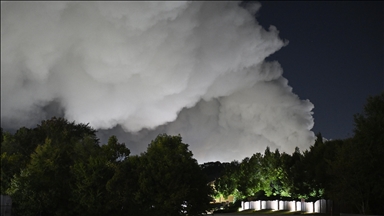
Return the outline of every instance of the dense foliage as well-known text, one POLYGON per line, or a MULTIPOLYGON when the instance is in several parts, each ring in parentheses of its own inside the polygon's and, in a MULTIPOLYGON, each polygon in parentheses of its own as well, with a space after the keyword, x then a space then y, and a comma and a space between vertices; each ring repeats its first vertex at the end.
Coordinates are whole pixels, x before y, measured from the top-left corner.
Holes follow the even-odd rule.
POLYGON ((217 178, 214 183, 217 194, 215 195, 226 197, 230 195, 234 195, 236 200, 248 198, 277 198, 282 199, 286 198, 293 199, 308 199, 329 198, 326 188, 329 188, 330 180, 332 177, 327 172, 330 168, 330 161, 334 161, 336 156, 334 151, 344 142, 339 140, 323 142, 320 134, 318 134, 315 144, 301 154, 297 147, 292 154, 280 153, 277 149, 273 152, 267 147, 264 154, 257 153, 249 158, 245 158, 240 162, 236 161, 220 164, 225 168, 222 175, 217 178))
POLYGON ((355 127, 353 138, 324 141, 320 132, 313 146, 303 152, 296 148, 292 154, 280 153, 277 149, 273 152, 267 147, 263 153, 256 153, 242 160, 228 163, 210 162, 199 166, 187 144, 182 143, 181 137, 161 134, 149 144, 146 152, 136 156, 130 156, 130 150, 114 136, 110 137, 107 144, 100 145, 94 130, 87 125, 73 123, 61 118, 54 118, 44 121, 35 128, 20 128, 14 135, 1 130, 1 194, 9 194, 13 200, 13 215, 184 215, 199 215, 207 210, 212 196, 225 196, 234 195, 236 200, 261 198, 266 199, 309 199, 330 198, 345 206, 353 208, 343 209, 366 214, 379 214, 383 212, 384 188, 384 93, 374 97, 369 97, 363 113, 354 115, 355 127), (209 186, 213 182, 214 187, 209 186))
POLYGON ((363 113, 354 115, 355 128, 354 131, 354 136, 345 143, 339 150, 336 159, 332 162, 330 174, 334 176, 334 180, 330 189, 333 198, 343 202, 353 204, 360 213, 367 214, 382 214, 384 211, 384 206, 383 204, 384 198, 384 123, 384 93, 373 97, 368 97, 363 113))
POLYGON ((20 128, 14 135, 2 131, 1 178, 1 194, 7 194, 11 196, 13 201, 13 215, 150 215, 198 215, 207 209, 212 192, 203 173, 193 155, 188 149, 188 145, 183 143, 180 136, 159 135, 148 147, 147 151, 138 156, 129 156, 130 152, 124 144, 119 143, 115 136, 110 137, 107 144, 101 146, 95 135, 95 131, 87 125, 71 123, 64 119, 54 118, 43 122, 34 129, 20 128))
POLYGON ((363 113, 354 115, 355 125, 354 136, 348 139, 323 141, 323 136, 319 133, 315 142, 308 150, 301 152, 297 147, 292 154, 280 153, 277 149, 273 152, 267 147, 264 154, 257 153, 249 158, 245 158, 241 162, 235 161, 228 163, 210 163, 203 166, 216 171, 220 170, 221 175, 216 178, 215 182, 216 196, 225 196, 234 195, 236 200, 261 198, 266 199, 306 199, 315 200, 321 198, 332 199, 338 202, 342 207, 341 211, 357 212, 365 214, 378 214, 384 212, 382 202, 384 198, 384 115, 384 93, 374 97, 369 97, 363 113))

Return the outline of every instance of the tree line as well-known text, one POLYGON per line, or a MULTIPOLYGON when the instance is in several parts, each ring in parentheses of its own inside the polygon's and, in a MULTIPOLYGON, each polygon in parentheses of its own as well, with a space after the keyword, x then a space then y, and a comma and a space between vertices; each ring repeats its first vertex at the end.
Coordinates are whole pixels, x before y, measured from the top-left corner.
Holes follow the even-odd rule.
POLYGON ((256 153, 242 160, 228 163, 212 162, 199 165, 180 136, 158 135, 148 146, 147 150, 139 155, 130 155, 130 150, 113 135, 106 144, 101 145, 96 135, 96 131, 86 124, 78 124, 62 118, 54 118, 43 121, 34 128, 21 128, 13 134, 1 130, 1 194, 11 195, 13 202, 12 215, 176 215, 200 215, 210 208, 209 204, 215 196, 225 196, 234 195, 236 200, 264 198, 295 199, 311 199, 326 198, 351 205, 354 211, 366 214, 379 214, 383 212, 384 190, 384 93, 377 96, 369 97, 362 113, 354 116, 355 127, 353 137, 342 140, 332 140, 324 141, 321 134, 317 134, 316 142, 307 150, 301 152, 297 147, 292 154, 271 150, 267 147, 264 153, 256 153))
POLYGON ((207 183, 205 176, 193 156, 192 152, 188 150, 188 145, 183 143, 181 136, 170 136, 162 133, 148 145, 147 151, 139 155, 131 156, 130 151, 123 143, 119 143, 115 136, 110 137, 107 144, 101 146, 93 129, 87 125, 70 122, 62 118, 53 118, 43 122, 34 129, 20 128, 14 135, 2 131, 1 149, 1 194, 10 195, 13 201, 12 208, 13 215, 150 215, 198 215, 205 212, 211 199, 212 190, 207 183))
POLYGON ((302 152, 296 147, 292 154, 280 153, 277 148, 273 153, 268 146, 263 154, 257 152, 250 157, 244 158, 241 162, 235 161, 228 163, 212 162, 204 164, 205 169, 210 170, 216 191, 216 196, 234 196, 236 200, 251 199, 259 199, 316 200, 322 198, 335 200, 343 207, 342 211, 356 212, 364 214, 382 214, 384 210, 384 92, 380 95, 368 98, 363 113, 354 115, 355 128, 353 137, 341 140, 323 140, 321 133, 317 134, 315 143, 309 149, 302 152))

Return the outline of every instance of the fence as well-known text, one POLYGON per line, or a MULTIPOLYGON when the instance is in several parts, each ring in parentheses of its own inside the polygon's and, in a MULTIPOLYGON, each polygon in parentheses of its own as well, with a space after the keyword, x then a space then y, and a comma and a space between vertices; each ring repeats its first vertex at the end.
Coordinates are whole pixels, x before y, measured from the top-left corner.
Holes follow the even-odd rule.
POLYGON ((1 208, 0 215, 3 216, 9 216, 11 215, 11 211, 12 201, 11 197, 6 195, 1 195, 1 208))
POLYGON ((314 202, 296 201, 269 200, 245 201, 242 202, 241 206, 241 210, 247 210, 251 209, 256 210, 261 210, 268 209, 276 211, 278 210, 299 211, 310 213, 327 213, 331 211, 332 201, 330 200, 321 199, 314 202))

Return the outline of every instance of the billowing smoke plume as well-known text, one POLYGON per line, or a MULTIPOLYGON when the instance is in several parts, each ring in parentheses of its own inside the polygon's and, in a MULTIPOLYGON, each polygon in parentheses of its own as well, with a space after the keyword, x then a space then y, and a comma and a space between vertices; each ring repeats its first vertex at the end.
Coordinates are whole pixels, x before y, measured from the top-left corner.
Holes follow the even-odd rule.
POLYGON ((305 149, 313 143, 314 135, 310 130, 313 126, 312 110, 314 106, 308 101, 302 101, 294 94, 286 79, 282 75, 282 70, 278 62, 264 62, 265 58, 283 47, 286 43, 279 39, 277 30, 273 26, 265 31, 252 16, 260 9, 260 4, 252 4, 241 8, 238 2, 1 2, 1 113, 2 127, 15 128, 22 126, 32 126, 52 114, 52 110, 71 121, 88 123, 106 136, 114 134, 137 153, 144 150, 151 139, 161 132, 181 135, 199 161, 241 159, 263 150, 268 146, 292 153, 295 146, 305 149))

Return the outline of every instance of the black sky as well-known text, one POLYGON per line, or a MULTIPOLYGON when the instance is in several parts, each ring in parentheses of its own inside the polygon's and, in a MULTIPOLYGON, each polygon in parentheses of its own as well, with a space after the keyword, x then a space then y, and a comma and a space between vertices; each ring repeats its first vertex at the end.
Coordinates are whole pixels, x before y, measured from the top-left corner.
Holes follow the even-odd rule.
POLYGON ((368 96, 380 94, 384 89, 384 35, 383 15, 384 11, 383 2, 275 2, 261 1, 262 6, 257 16, 257 21, 266 28, 270 25, 275 25, 280 32, 280 37, 289 41, 289 45, 283 48, 268 58, 270 60, 277 60, 282 66, 284 70, 284 76, 289 80, 289 84, 293 87, 293 91, 302 99, 309 99, 315 106, 314 110, 315 125, 313 129, 315 133, 321 132, 324 137, 331 139, 343 139, 353 135, 353 115, 361 112, 368 96))

